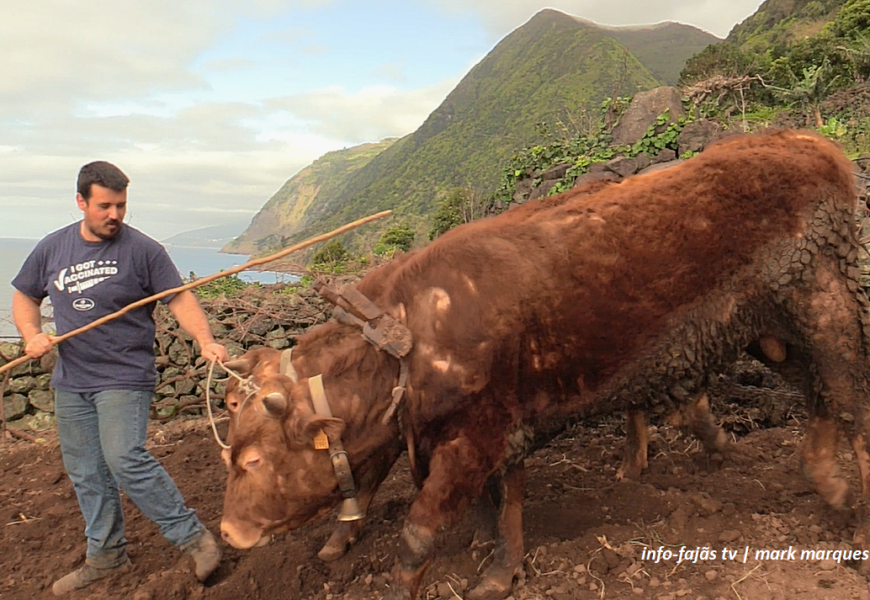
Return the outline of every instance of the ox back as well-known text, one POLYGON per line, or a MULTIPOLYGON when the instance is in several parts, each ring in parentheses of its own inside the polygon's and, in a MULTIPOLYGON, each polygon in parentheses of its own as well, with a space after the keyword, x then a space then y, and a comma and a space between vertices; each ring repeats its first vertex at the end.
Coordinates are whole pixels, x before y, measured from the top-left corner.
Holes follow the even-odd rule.
MULTIPOLYGON (((706 385, 705 376, 736 360, 736 353, 756 338, 761 329, 792 329, 793 317, 783 307, 791 298, 782 288, 799 283, 822 246, 841 253, 854 218, 855 202, 850 163, 828 142, 814 136, 787 132, 759 137, 738 137, 725 140, 682 166, 647 176, 640 176, 595 192, 573 191, 450 231, 425 250, 415 253, 385 275, 360 283, 359 290, 377 295, 376 303, 403 316, 418 344, 412 357, 410 406, 415 424, 431 422, 456 408, 453 398, 469 397, 485 390, 520 399, 526 419, 542 412, 609 411, 630 404, 641 406, 682 397, 706 385)), ((838 269, 843 258, 853 262, 858 249, 853 240, 843 257, 836 256, 838 269)))

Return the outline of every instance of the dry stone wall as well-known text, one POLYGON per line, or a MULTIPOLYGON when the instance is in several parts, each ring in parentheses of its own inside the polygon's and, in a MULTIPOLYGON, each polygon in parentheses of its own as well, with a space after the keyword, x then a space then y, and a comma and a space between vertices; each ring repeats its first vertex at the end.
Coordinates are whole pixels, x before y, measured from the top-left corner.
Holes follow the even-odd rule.
MULTIPOLYGON (((205 299, 200 301, 209 317, 216 339, 227 346, 232 356, 238 356, 253 347, 264 346, 282 349, 292 345, 292 338, 311 326, 326 321, 331 314, 331 307, 312 289, 287 285, 248 287, 240 296, 205 299)), ((192 338, 182 331, 164 306, 159 305, 155 313, 156 328, 155 351, 158 379, 152 411, 152 418, 165 420, 183 413, 199 413, 205 410, 205 391, 209 364, 199 356, 199 350, 192 338)), ((2 399, 7 427, 36 431, 54 427, 54 394, 49 382, 57 355, 54 351, 40 360, 34 360, 13 368, 5 382, 2 399)), ((21 343, 0 343, 0 366, 22 355, 21 343)), ((222 406, 226 382, 212 380, 210 392, 216 406, 222 406)), ((223 379, 226 375, 217 367, 213 378, 223 379)))

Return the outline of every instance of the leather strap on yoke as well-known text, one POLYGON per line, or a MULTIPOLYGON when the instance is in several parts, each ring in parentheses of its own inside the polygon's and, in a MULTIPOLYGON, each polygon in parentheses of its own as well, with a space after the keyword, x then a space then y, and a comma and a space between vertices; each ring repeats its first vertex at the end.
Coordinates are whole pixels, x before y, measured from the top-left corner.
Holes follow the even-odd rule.
MULTIPOLYGON (((400 368, 398 381, 391 394, 391 403, 382 419, 382 424, 387 424, 397 410, 405 394, 409 372, 406 357, 413 345, 413 337, 409 329, 391 316, 387 314, 353 286, 349 284, 342 286, 338 292, 329 287, 323 279, 319 278, 313 284, 314 289, 325 299, 335 306, 333 316, 337 321, 360 328, 364 338, 375 347, 386 352, 399 360, 400 368)), ((413 431, 403 423, 402 414, 398 413, 398 429, 404 433, 412 470, 416 471, 416 457, 413 431)))
MULTIPOLYGON (((344 449, 340 438, 334 440, 330 440, 328 449, 331 462, 343 496, 348 499, 355 496, 357 491, 346 451, 344 449)), ((309 378, 308 382, 315 411, 318 416, 331 418, 332 414, 326 397, 321 374, 309 378)))
POLYGON ((413 345, 413 341, 410 330, 391 316, 383 312, 379 307, 349 284, 342 286, 337 293, 321 279, 317 279, 312 287, 335 307, 334 317, 341 322, 361 327, 364 338, 376 347, 400 359, 409 353, 413 345))

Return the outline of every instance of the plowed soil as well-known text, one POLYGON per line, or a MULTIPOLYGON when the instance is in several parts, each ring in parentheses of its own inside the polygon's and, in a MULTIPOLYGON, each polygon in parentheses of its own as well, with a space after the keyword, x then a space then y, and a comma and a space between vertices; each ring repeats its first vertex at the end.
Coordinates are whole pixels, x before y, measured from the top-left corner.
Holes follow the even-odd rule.
MULTIPOLYGON (((803 429, 800 414, 780 427, 753 429, 735 438, 735 452, 721 464, 709 460, 695 441, 662 424, 653 431, 649 469, 638 482, 617 482, 614 476, 620 460, 623 435, 622 419, 616 416, 576 425, 527 460, 524 576, 514 584, 513 599, 743 599, 802 598, 827 599, 870 598, 870 586, 849 561, 835 560, 834 550, 849 549, 855 525, 854 513, 835 513, 823 503, 800 473, 797 452, 803 429), (659 549, 675 553, 669 560, 645 557, 646 551, 659 549), (679 549, 696 553, 678 564, 679 549), (756 557, 756 551, 784 551, 756 557)), ((372 505, 360 540, 347 555, 328 565, 315 556, 336 523, 331 516, 299 530, 276 537, 271 545, 244 552, 223 546, 225 560, 204 586, 196 581, 187 558, 163 539, 156 528, 125 498, 131 572, 114 576, 68 596, 71 600, 98 599, 168 600, 198 599, 217 600, 264 599, 370 600, 380 598, 388 588, 400 531, 415 491, 403 457, 391 473, 372 505)), ((81 564, 84 556, 83 522, 55 440, 48 433, 40 443, 8 442, 0 448, 0 599, 50 598, 52 581, 81 564)), ((197 418, 152 428, 150 449, 176 480, 186 499, 212 531, 218 533, 226 474, 207 422, 197 418)), ((461 522, 444 532, 420 594, 424 598, 462 598, 488 564, 490 547, 471 547, 475 526, 473 509, 461 522)), ((841 460, 855 486, 855 462, 844 446, 841 460)))

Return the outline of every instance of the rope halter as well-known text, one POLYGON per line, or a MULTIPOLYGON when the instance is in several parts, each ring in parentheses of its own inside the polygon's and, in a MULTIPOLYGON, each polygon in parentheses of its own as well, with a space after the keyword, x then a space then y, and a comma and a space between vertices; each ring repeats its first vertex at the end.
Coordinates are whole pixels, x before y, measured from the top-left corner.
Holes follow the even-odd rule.
POLYGON ((221 448, 228 450, 232 447, 226 444, 221 438, 217 431, 210 398, 210 390, 213 377, 213 371, 216 361, 226 373, 240 382, 238 389, 245 396, 238 412, 240 414, 248 400, 260 391, 260 387, 254 382, 251 377, 244 378, 234 371, 226 366, 220 359, 214 358, 210 362, 206 387, 206 402, 210 423, 215 439, 221 448))

